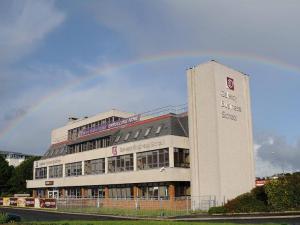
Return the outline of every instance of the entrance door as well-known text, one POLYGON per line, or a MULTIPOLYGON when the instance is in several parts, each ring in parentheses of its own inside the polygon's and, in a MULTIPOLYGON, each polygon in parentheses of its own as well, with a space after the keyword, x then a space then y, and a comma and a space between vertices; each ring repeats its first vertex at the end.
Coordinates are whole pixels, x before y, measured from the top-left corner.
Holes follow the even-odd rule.
POLYGON ((59 197, 59 191, 57 190, 53 190, 53 198, 58 199, 59 197))
POLYGON ((48 193, 48 198, 55 198, 55 199, 59 198, 59 194, 58 190, 49 190, 48 193))

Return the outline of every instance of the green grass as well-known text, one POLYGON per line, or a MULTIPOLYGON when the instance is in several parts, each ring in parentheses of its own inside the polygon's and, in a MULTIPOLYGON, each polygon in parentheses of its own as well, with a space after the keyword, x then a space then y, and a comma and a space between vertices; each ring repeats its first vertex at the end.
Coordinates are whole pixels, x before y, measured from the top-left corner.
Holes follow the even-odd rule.
POLYGON ((141 210, 129 209, 108 208, 83 207, 85 208, 62 208, 57 211, 64 212, 87 213, 100 214, 112 215, 125 216, 129 216, 150 217, 160 217, 162 216, 167 217, 184 215, 188 215, 195 214, 195 213, 200 214, 201 212, 182 211, 166 210, 147 210, 139 209, 141 210))
MULTIPOLYGON (((217 223, 197 222, 192 222, 194 223, 188 222, 183 222, 163 221, 144 221, 140 220, 142 221, 70 221, 50 222, 29 222, 17 223, 17 225, 191 225, 189 224, 197 225, 235 225, 237 224, 231 223, 217 223)), ((273 225, 269 223, 265 225, 273 225)))

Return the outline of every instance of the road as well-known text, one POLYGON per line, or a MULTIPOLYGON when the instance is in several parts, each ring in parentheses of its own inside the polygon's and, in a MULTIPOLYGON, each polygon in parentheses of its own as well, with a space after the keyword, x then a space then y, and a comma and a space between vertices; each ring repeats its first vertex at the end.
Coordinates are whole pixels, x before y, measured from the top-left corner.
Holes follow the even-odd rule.
POLYGON ((0 207, 0 212, 3 212, 15 214, 21 216, 22 220, 29 221, 52 221, 73 220, 85 220, 89 221, 102 220, 127 220, 123 218, 121 218, 108 216, 94 215, 84 215, 68 213, 62 213, 53 211, 53 212, 49 211, 37 210, 18 208, 6 208, 0 207))
MULTIPOLYGON (((100 215, 87 215, 83 214, 63 213, 53 211, 53 212, 38 210, 27 209, 19 208, 5 208, 1 207, 0 212, 12 213, 21 216, 23 220, 30 221, 51 221, 74 220, 84 220, 88 221, 103 220, 127 220, 133 218, 120 217, 100 215)), ((300 215, 283 215, 271 216, 266 216, 206 216, 200 216, 186 217, 174 218, 174 220, 179 221, 200 222, 198 221, 215 222, 222 223, 229 222, 243 224, 278 223, 283 224, 300 225, 300 215)))

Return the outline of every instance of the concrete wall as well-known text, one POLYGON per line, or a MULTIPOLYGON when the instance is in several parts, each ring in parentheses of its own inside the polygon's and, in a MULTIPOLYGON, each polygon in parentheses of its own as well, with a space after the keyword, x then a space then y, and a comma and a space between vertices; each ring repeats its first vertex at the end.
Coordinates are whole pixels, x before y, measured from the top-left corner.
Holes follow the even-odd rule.
POLYGON ((249 77, 239 72, 222 65, 214 61, 212 61, 187 70, 187 76, 188 80, 189 134, 191 161, 191 196, 215 195, 219 204, 240 194, 248 191, 254 187, 255 178, 254 173, 253 148, 252 137, 252 124, 249 91, 249 77), (234 88, 230 89, 227 85, 227 78, 233 79, 234 88))

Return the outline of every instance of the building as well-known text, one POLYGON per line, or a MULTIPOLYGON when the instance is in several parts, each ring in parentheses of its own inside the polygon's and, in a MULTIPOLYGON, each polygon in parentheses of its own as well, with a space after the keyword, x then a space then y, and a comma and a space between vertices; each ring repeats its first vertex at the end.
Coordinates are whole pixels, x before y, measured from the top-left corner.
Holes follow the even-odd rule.
POLYGON ((0 151, 0 155, 8 162, 9 166, 13 166, 15 167, 19 165, 25 160, 30 157, 32 157, 32 155, 29 155, 21 153, 16 152, 4 151, 0 151))
POLYGON ((176 197, 191 196, 194 210, 201 208, 201 196, 213 196, 217 204, 221 204, 225 201, 232 198, 253 188, 255 184, 253 156, 252 129, 249 90, 249 77, 214 61, 211 61, 187 70, 188 88, 188 109, 175 112, 166 108, 157 113, 139 114, 127 113, 115 110, 80 119, 70 117, 68 124, 52 131, 51 146, 41 160, 35 162, 33 180, 27 181, 27 187, 33 190, 34 196, 47 197, 77 197, 130 198, 155 198, 172 199, 176 197))

